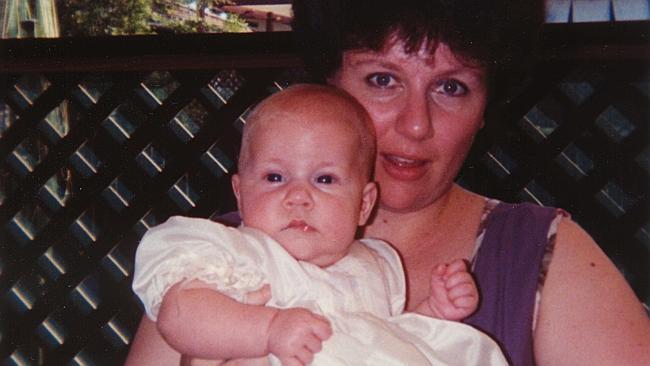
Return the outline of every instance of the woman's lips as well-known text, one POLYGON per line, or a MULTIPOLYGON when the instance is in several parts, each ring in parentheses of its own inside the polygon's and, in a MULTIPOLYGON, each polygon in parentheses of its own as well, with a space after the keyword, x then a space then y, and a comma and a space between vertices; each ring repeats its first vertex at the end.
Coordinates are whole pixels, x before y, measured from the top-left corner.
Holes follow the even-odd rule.
POLYGON ((417 180, 421 178, 426 174, 429 162, 429 160, 411 159, 389 154, 382 154, 382 166, 387 174, 395 179, 409 181, 417 180))

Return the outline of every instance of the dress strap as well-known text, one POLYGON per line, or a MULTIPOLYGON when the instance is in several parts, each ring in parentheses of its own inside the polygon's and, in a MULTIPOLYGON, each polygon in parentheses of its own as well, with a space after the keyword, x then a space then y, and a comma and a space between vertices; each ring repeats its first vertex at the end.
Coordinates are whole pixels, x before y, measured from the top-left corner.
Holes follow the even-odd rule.
POLYGON ((481 297, 481 303, 476 313, 463 321, 491 335, 502 347, 504 352, 514 365, 534 365, 532 330, 535 320, 536 308, 540 298, 541 290, 552 254, 553 243, 557 229, 559 211, 555 208, 543 207, 528 203, 512 204, 486 199, 485 209, 477 233, 475 251, 471 261, 472 269, 481 297))
POLYGON ((474 268, 476 256, 482 244, 485 233, 487 226, 488 218, 492 212, 498 205, 501 201, 494 199, 486 198, 480 222, 478 227, 473 251, 469 259, 472 271, 474 268))

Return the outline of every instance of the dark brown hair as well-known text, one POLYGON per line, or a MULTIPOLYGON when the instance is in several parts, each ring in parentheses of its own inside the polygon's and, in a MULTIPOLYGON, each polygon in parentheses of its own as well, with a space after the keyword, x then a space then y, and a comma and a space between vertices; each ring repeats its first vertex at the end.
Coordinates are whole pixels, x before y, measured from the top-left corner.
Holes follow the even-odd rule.
POLYGON ((438 42, 444 42, 462 59, 473 65, 484 67, 489 75, 489 88, 520 79, 521 68, 530 64, 538 33, 543 20, 543 2, 539 0, 392 0, 293 0, 294 20, 292 24, 298 48, 302 53, 307 69, 317 81, 323 82, 340 68, 343 52, 355 49, 381 50, 389 39, 394 36, 403 41, 407 52, 418 51, 422 45, 430 46, 433 53, 438 42))

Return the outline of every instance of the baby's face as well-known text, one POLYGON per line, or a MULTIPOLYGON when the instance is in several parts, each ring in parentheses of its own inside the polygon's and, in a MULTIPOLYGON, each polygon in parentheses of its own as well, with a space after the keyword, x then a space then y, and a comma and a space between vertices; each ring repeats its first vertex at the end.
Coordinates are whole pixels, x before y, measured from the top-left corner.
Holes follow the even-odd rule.
POLYGON ((276 240, 295 258, 324 267, 334 263, 344 256, 353 241, 357 226, 365 223, 376 197, 375 183, 368 183, 366 169, 362 168, 354 131, 343 119, 339 122, 332 122, 332 118, 341 118, 342 112, 320 111, 316 105, 312 111, 300 113, 275 113, 258 122, 249 144, 248 156, 238 175, 233 177, 233 185, 244 225, 262 230, 276 240))

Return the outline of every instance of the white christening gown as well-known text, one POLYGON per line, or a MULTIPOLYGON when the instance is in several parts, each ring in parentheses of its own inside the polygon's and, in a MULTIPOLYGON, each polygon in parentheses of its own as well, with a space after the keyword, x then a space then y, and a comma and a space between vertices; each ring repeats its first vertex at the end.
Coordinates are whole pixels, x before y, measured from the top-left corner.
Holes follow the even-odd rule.
MULTIPOLYGON (((246 293, 260 289, 265 283, 271 286, 272 299, 266 305, 279 308, 302 307, 324 316, 332 323, 333 335, 323 343, 323 350, 316 354, 312 365, 332 366, 343 365, 355 366, 362 365, 507 365, 505 359, 495 342, 481 332, 461 323, 436 319, 413 313, 404 313, 405 297, 405 279, 401 262, 395 250, 383 241, 372 239, 364 239, 354 242, 348 255, 329 267, 321 268, 310 263, 296 260, 275 241, 260 231, 248 227, 231 228, 205 219, 172 217, 165 223, 151 229, 146 233, 137 249, 133 288, 144 304, 148 317, 155 321, 164 294, 173 284, 186 280, 196 279, 211 285, 215 289, 239 301, 243 301, 246 293)), ((277 358, 270 354, 271 364, 279 365, 277 358)))

